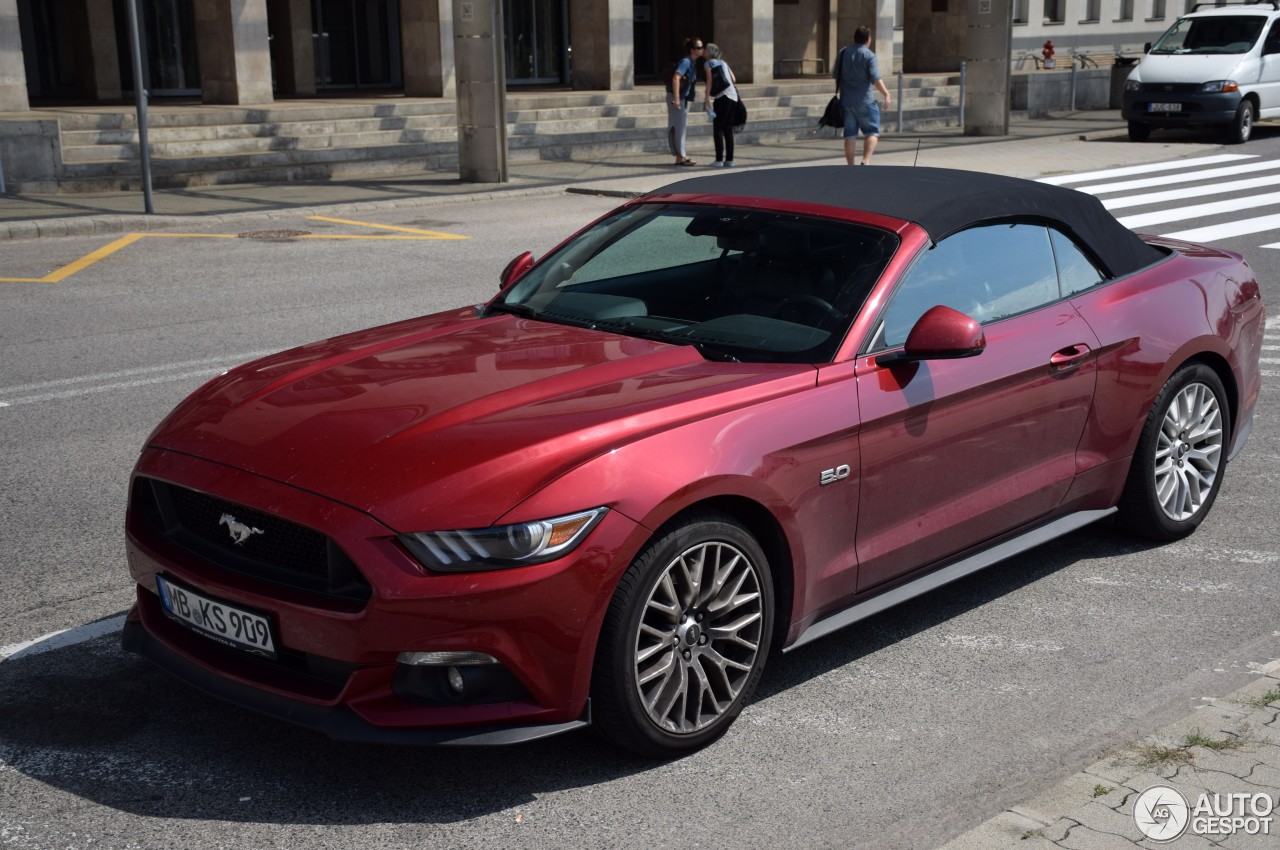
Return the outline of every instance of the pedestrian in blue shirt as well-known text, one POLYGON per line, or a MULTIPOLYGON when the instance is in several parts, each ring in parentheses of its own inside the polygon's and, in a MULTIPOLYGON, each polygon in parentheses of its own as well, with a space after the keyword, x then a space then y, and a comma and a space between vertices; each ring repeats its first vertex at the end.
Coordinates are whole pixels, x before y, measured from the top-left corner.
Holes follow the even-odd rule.
POLYGON ((669 120, 669 145, 677 166, 693 166, 697 163, 686 156, 686 135, 689 106, 694 99, 697 74, 696 62, 700 58, 704 48, 702 38, 690 38, 685 41, 687 55, 676 66, 669 84, 670 94, 667 105, 669 120))
POLYGON ((854 165, 858 132, 864 135, 862 165, 869 164, 877 144, 880 131, 880 110, 872 89, 878 90, 884 98, 886 108, 891 104, 891 96, 880 75, 876 57, 867 45, 871 34, 869 28, 862 26, 855 31, 854 44, 840 51, 834 72, 844 117, 844 150, 847 164, 854 165))

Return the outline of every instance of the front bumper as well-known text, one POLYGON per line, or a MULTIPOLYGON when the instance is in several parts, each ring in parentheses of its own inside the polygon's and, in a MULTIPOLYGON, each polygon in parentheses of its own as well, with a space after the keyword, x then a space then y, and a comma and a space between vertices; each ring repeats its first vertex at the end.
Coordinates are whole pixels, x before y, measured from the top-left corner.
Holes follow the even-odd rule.
POLYGON ((1126 91, 1123 95, 1122 116, 1125 120, 1144 124, 1155 127, 1183 127, 1198 124, 1228 124, 1234 121, 1242 96, 1240 92, 1201 92, 1161 91, 1155 83, 1150 87, 1136 92, 1126 91), (1178 109, 1174 111, 1152 110, 1152 104, 1177 104, 1178 109))
POLYGON ((136 606, 127 619, 122 632, 123 649, 146 658, 187 684, 209 695, 274 718, 320 732, 335 740, 365 743, 416 745, 494 746, 526 742, 567 732, 590 725, 590 704, 589 699, 580 720, 558 723, 503 725, 454 728, 390 728, 374 726, 348 707, 340 704, 326 705, 311 703, 268 692, 224 677, 191 660, 148 631, 141 622, 136 606))
POLYGON ((309 593, 224 569, 168 538, 131 501, 125 542, 131 572, 139 587, 123 644, 206 693, 343 740, 439 744, 495 744, 534 739, 584 726, 589 720, 588 693, 597 634, 617 577, 642 539, 642 530, 614 510, 576 551, 559 561, 519 569, 448 575, 427 573, 395 543, 394 533, 366 514, 287 485, 179 454, 147 449, 134 477, 166 482, 261 511, 322 534, 349 557, 369 584, 369 597, 363 602, 309 593), (493 701, 426 704, 397 690, 400 652, 467 651, 492 655, 520 686, 521 696, 493 701), (269 617, 279 652, 276 659, 262 658, 215 642, 166 616, 157 593, 157 573, 210 597, 269 617))

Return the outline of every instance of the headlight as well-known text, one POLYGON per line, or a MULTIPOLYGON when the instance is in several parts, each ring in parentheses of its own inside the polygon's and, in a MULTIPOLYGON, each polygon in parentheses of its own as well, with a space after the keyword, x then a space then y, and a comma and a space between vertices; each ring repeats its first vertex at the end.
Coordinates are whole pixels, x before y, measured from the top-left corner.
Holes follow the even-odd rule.
POLYGON ((1135 92, 1140 91, 1142 85, 1141 81, 1130 79, 1126 79, 1124 86, 1124 90, 1130 92, 1135 92))
POLYGON ((429 569, 450 572, 460 572, 501 569, 546 562, 567 554, 582 540, 607 512, 607 508, 600 508, 555 518, 481 529, 400 534, 399 540, 419 562, 429 569))
POLYGON ((1200 90, 1204 92, 1233 92, 1238 91, 1238 86, 1236 82, 1231 80, 1220 80, 1216 81, 1210 81, 1203 84, 1200 90))

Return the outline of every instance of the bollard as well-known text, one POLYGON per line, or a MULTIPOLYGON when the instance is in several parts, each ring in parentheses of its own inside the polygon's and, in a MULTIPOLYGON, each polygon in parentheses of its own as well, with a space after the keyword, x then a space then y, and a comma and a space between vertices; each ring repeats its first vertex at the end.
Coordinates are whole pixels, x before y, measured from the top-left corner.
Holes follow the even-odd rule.
POLYGON ((960 71, 960 87, 959 98, 960 102, 959 109, 959 124, 962 130, 965 126, 965 95, 966 83, 967 63, 962 60, 960 71))
POLYGON ((6 194, 6 190, 4 178, 3 166, 3 162, 0 160, 0 195, 6 194))
POLYGON ((1077 67, 1073 54, 1072 59, 1070 77, 1070 109, 1072 112, 1076 111, 1077 72, 1077 67))
POLYGON ((898 100, 897 107, 897 132, 902 134, 904 123, 904 108, 903 104, 904 74, 900 69, 897 73, 897 96, 898 100))

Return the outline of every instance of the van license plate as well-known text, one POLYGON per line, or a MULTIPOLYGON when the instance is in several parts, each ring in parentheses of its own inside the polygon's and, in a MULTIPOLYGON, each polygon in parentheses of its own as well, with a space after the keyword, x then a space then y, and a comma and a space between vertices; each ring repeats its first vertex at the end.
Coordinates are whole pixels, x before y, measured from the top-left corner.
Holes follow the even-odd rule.
POLYGON ((1149 112, 1176 112, 1181 111, 1182 104, 1178 103, 1151 102, 1148 107, 1149 112))
POLYGON ((201 634, 227 646, 272 658, 276 657, 269 621, 263 616, 202 595, 157 575, 156 580, 163 608, 170 616, 201 634))

